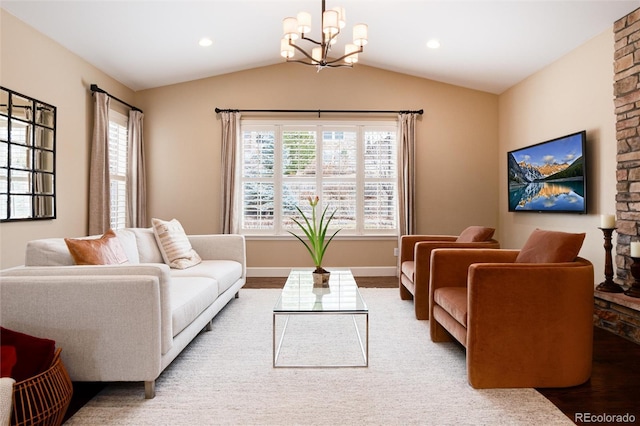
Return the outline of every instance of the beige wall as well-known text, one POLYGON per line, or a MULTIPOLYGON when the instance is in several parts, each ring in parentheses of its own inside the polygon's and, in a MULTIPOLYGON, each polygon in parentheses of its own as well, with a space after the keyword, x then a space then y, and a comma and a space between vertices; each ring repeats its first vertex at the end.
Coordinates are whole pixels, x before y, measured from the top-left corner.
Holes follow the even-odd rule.
POLYGON ((89 87, 93 82, 118 97, 127 100, 132 100, 135 93, 40 33, 20 21, 0 8, 0 85, 53 105, 57 107, 57 147, 56 160, 57 220, 0 223, 0 269, 24 263, 24 250, 27 241, 38 238, 87 235, 87 197, 88 158, 92 121, 92 105, 89 87))
MULTIPOLYGON (((498 202, 497 96, 360 65, 353 69, 330 69, 317 73, 315 69, 296 64, 281 64, 272 66, 138 92, 135 101, 145 110, 145 138, 147 142, 150 211, 153 216, 167 219, 177 217, 189 233, 220 232, 220 121, 214 111, 215 107, 249 109, 381 109, 385 110, 424 109, 424 114, 417 122, 417 232, 457 234, 470 223, 497 227, 496 206, 498 202)), ((398 246, 396 240, 340 240, 333 242, 325 259, 326 266, 395 267, 396 261, 392 249, 398 246)), ((292 237, 285 240, 248 240, 248 267, 312 266, 305 250, 292 237)))
POLYGON ((513 248, 521 247, 532 230, 538 227, 545 229, 588 233, 580 255, 594 262, 596 284, 604 280, 604 261, 603 234, 598 228, 600 221, 599 214, 615 214, 616 176, 616 136, 613 97, 613 60, 614 44, 613 31, 609 29, 559 60, 499 96, 499 171, 500 199, 498 210, 500 217, 500 236, 504 247, 513 248), (507 208, 506 167, 506 151, 540 142, 580 130, 587 130, 588 168, 588 215, 558 214, 509 213, 507 208))
MULTIPOLYGON (((307 67, 287 63, 135 93, 4 11, 0 9, 0 84, 58 107, 57 158, 57 220, 0 224, 0 268, 22 264, 25 244, 29 239, 86 234, 87 222, 87 180, 92 108, 89 84, 95 83, 117 96, 145 109, 145 136, 147 144, 151 216, 180 219, 190 233, 219 232, 220 142, 220 121, 213 111, 215 107, 247 108, 424 109, 425 113, 418 122, 417 173, 418 233, 456 233, 470 223, 498 226, 498 236, 504 247, 520 247, 534 227, 588 233, 581 254, 596 264, 596 283, 603 277, 602 233, 598 230, 600 214, 615 212, 615 123, 612 88, 613 35, 610 29, 499 96, 358 65, 354 70, 325 70, 319 73, 307 67), (514 214, 506 211, 506 151, 586 128, 590 153, 589 174, 589 215, 514 214)), ((395 266, 392 250, 396 245, 394 240, 338 240, 326 258, 329 264, 356 266, 395 266)), ((248 244, 249 267, 306 265, 308 260, 296 241, 251 240, 248 244)))
MULTIPOLYGON (((616 149, 612 86, 613 34, 609 30, 498 96, 359 65, 353 70, 325 70, 319 73, 305 66, 282 64, 135 93, 4 11, 0 9, 0 84, 58 107, 57 168, 57 220, 0 224, 0 268, 22 264, 25 244, 29 239, 86 234, 87 222, 87 183, 92 107, 88 86, 93 82, 121 98, 145 109, 145 135, 147 146, 151 216, 180 219, 190 233, 219 232, 220 142, 220 121, 213 111, 215 107, 247 108, 424 109, 425 113, 418 122, 417 173, 418 233, 456 233, 471 223, 498 227, 498 237, 505 247, 520 247, 534 227, 588 233, 581 254, 596 264, 596 283, 603 277, 602 233, 598 230, 600 214, 615 212, 615 163, 616 149), (586 128, 590 153, 589 174, 589 215, 514 214, 506 211, 506 151, 586 128)), ((392 250, 397 244, 394 240, 338 240, 326 258, 329 264, 340 266, 395 266, 392 250)), ((249 267, 307 265, 307 257, 295 241, 249 240, 249 267)))

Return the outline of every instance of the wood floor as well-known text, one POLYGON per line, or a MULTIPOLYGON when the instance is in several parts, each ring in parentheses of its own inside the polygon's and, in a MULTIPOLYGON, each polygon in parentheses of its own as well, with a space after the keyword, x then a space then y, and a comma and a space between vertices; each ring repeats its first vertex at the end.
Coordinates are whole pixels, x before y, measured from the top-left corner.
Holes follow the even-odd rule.
MULTIPOLYGON (((633 416, 635 420, 628 424, 640 424, 640 345, 634 343, 600 328, 594 327, 594 345, 593 368, 591 379, 586 383, 576 387, 557 389, 536 389, 561 410, 573 423, 622 424, 614 417, 596 417, 606 415, 610 416, 623 415, 633 416), (593 420, 605 420, 597 422, 593 420)), ((66 420, 98 393, 105 385, 101 383, 86 383, 74 382, 74 395, 66 416, 66 420)), ((388 288, 397 287, 397 277, 356 277, 359 287, 375 287, 388 288)), ((286 278, 248 278, 245 288, 282 288, 286 278)))

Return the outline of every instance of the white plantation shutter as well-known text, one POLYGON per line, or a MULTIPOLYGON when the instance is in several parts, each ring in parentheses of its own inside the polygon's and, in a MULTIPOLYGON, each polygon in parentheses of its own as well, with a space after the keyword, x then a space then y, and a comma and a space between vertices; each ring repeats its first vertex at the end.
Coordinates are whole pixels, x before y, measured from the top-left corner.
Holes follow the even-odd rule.
POLYGON ((282 132, 282 174, 287 177, 302 176, 314 176, 316 173, 316 132, 305 130, 286 130, 282 132))
POLYGON ((110 184, 110 199, 111 203, 110 226, 114 230, 126 227, 126 201, 127 165, 127 151, 128 137, 127 124, 128 118, 122 114, 111 110, 109 114, 109 162, 110 184))
POLYGON ((300 219, 296 205, 309 215, 312 210, 305 198, 318 195, 320 199, 320 212, 328 206, 327 214, 336 211, 330 228, 342 230, 340 235, 395 235, 397 228, 397 165, 396 122, 333 123, 329 122, 311 123, 288 122, 242 121, 242 209, 241 232, 249 234, 282 235, 297 228, 291 217, 300 219))
POLYGON ((282 137, 281 160, 282 167, 280 172, 281 180, 281 185, 279 217, 278 221, 282 230, 291 230, 297 227, 291 217, 301 218, 294 206, 298 205, 308 216, 312 213, 309 204, 303 201, 307 197, 315 196, 317 192, 318 164, 317 131, 314 125, 311 129, 307 127, 283 127, 281 133, 282 137))
POLYGON ((397 179, 397 155, 396 132, 387 130, 366 130, 364 138, 365 142, 364 165, 365 170, 364 207, 364 229, 396 229, 397 225, 396 217, 397 207, 396 185, 397 179))
POLYGON ((242 192, 241 196, 243 209, 241 224, 241 228, 247 230, 272 230, 274 226, 274 166, 275 132, 271 130, 257 130, 242 132, 242 154, 243 158, 241 176, 242 183, 241 188, 242 192))
POLYGON ((358 188, 357 184, 358 154, 357 128, 352 126, 348 129, 323 131, 322 152, 322 193, 323 205, 329 206, 328 213, 337 210, 332 223, 332 227, 348 230, 357 230, 358 226, 357 220, 358 188))

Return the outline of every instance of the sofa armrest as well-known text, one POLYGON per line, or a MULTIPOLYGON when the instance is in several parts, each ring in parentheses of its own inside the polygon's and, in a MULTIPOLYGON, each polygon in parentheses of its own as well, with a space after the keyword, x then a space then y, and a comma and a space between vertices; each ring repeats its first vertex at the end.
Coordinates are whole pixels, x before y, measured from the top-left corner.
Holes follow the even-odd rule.
POLYGON ((416 244, 420 242, 426 241, 437 242, 435 241, 448 242, 454 242, 457 238, 457 236, 441 235, 404 235, 400 237, 400 263, 414 260, 414 249, 416 244))
POLYGON ((210 234, 208 235, 189 235, 188 238, 193 248, 203 260, 233 260, 242 264, 243 268, 243 276, 246 276, 246 253, 245 236, 237 234, 210 234))
POLYGON ((160 286, 158 276, 144 275, 93 275, 89 281, 85 275, 64 276, 3 276, 0 282, 0 305, 2 326, 21 332, 54 340, 57 346, 63 349, 62 356, 72 379, 76 381, 147 381, 154 380, 161 371, 161 315, 160 286))
POLYGON ((552 264, 529 264, 523 263, 503 264, 489 263, 472 265, 469 269, 467 336, 467 362, 470 381, 474 387, 482 387, 486 384, 504 380, 505 366, 509 366, 509 376, 515 377, 515 381, 522 383, 522 377, 536 377, 537 383, 545 382, 573 384, 586 381, 591 373, 594 298, 593 291, 594 279, 593 266, 587 261, 581 259, 575 262, 552 264), (526 365, 526 372, 518 370, 520 365, 526 365), (559 369, 564 377, 557 377, 559 369), (550 369, 550 364, 559 367, 550 369))
POLYGON ((82 276, 105 275, 153 275, 165 280, 170 279, 170 269, 168 265, 157 263, 142 263, 138 264, 106 265, 84 265, 62 266, 20 266, 7 269, 0 271, 0 276, 5 277, 11 276, 16 277, 21 276, 26 277, 49 276, 82 276))
POLYGON ((170 288, 171 278, 169 265, 163 264, 148 263, 146 264, 120 265, 101 265, 91 266, 87 265, 30 267, 20 266, 0 271, 0 281, 12 277, 20 282, 29 283, 37 282, 38 278, 67 277, 73 277, 79 281, 90 283, 100 277, 112 276, 125 282, 135 281, 135 277, 154 276, 158 281, 160 295, 161 323, 161 343, 162 355, 171 349, 173 340, 172 319, 170 288))

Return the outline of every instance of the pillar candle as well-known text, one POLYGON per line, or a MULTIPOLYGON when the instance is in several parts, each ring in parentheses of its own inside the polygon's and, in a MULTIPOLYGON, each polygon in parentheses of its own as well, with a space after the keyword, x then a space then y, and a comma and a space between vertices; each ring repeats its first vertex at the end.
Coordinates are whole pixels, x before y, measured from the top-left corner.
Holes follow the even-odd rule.
POLYGON ((616 221, 614 215, 601 215, 601 228, 607 229, 611 229, 615 228, 616 221))
POLYGON ((631 257, 638 258, 640 258, 640 242, 631 242, 631 257))

